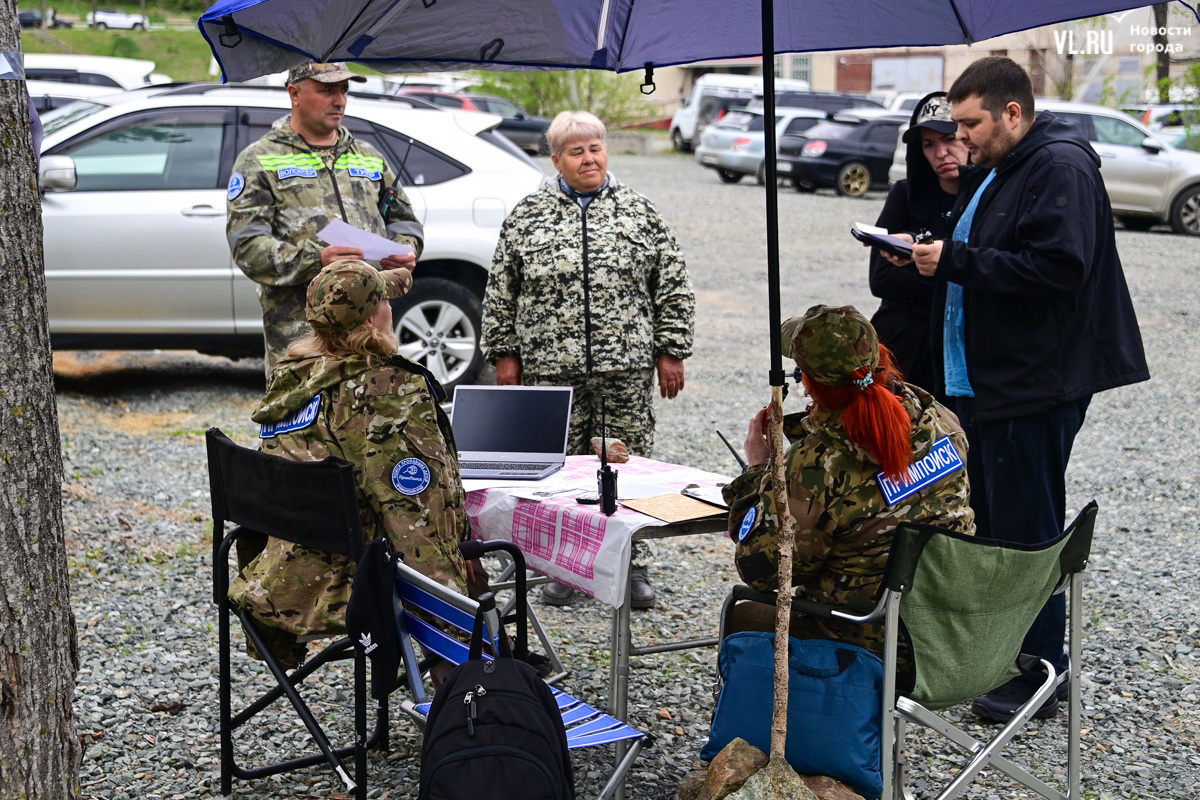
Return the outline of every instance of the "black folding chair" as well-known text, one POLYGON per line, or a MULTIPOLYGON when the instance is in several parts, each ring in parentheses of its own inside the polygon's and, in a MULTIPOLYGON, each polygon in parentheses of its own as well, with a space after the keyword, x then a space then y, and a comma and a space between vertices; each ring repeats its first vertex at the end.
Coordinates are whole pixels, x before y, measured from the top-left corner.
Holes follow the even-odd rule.
POLYGON ((365 800, 367 791, 366 750, 372 746, 387 749, 388 705, 386 696, 378 701, 375 730, 367 737, 367 659, 354 648, 351 638, 341 637, 289 674, 273 655, 252 616, 229 601, 229 552, 235 541, 248 535, 266 535, 359 561, 365 546, 352 463, 331 457, 319 462, 296 462, 238 446, 215 427, 206 432, 213 516, 213 601, 218 607, 221 792, 230 795, 233 778, 251 780, 327 762, 345 785, 360 800, 365 800), (240 767, 235 759, 232 733, 283 696, 287 698, 320 751, 256 767, 240 767), (299 693, 300 684, 326 663, 352 659, 355 709, 354 744, 334 748, 299 693), (232 709, 230 614, 240 619, 244 630, 275 679, 277 685, 234 715, 232 709), (340 759, 354 755, 355 774, 352 780, 340 759), (237 526, 226 533, 226 522, 237 526))

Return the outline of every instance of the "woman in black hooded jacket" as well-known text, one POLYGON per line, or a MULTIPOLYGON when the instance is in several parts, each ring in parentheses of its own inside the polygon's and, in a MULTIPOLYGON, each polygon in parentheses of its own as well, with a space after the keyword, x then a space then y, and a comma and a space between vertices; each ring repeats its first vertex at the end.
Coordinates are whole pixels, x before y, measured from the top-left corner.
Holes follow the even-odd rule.
MULTIPOLYGON (((916 234, 924 230, 940 240, 949 234, 946 224, 959 191, 959 167, 968 162, 967 148, 955 138, 957 126, 950 118, 950 109, 944 91, 928 94, 917 106, 902 140, 907 144, 907 177, 892 186, 876 225, 894 233, 916 234)), ((906 381, 931 391, 935 388, 930 331, 930 318, 935 282, 933 278, 921 276, 913 263, 873 248, 870 255, 869 282, 871 293, 883 300, 871 320, 881 341, 890 349, 906 381)))

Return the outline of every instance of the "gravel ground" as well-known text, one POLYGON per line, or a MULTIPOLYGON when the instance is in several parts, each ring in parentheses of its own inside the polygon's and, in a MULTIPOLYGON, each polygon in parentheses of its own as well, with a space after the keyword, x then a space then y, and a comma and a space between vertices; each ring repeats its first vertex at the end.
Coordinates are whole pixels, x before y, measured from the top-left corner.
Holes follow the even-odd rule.
MULTIPOLYGON (((55 362, 65 467, 64 512, 82 659, 75 705, 86 752, 82 774, 83 798, 200 798, 217 792, 215 613, 210 599, 211 552, 203 430, 217 424, 243 444, 255 440, 248 413, 262 391, 261 361, 231 362, 190 353, 87 353, 62 353, 55 362)), ((1196 333, 1196 241, 1164 232, 1117 232, 1154 379, 1095 397, 1068 475, 1071 512, 1095 497, 1102 509, 1086 591, 1084 777, 1086 798, 1200 798, 1200 752, 1196 708, 1198 658, 1196 506, 1199 474, 1194 374, 1200 362, 1196 333)), ((657 456, 731 475, 732 461, 712 432, 717 427, 738 442, 750 415, 768 399, 763 189, 750 182, 729 187, 682 155, 612 158, 611 170, 654 200, 674 229, 687 256, 698 299, 696 356, 688 362, 688 388, 673 402, 660 401, 657 456)), ((873 222, 883 202, 879 192, 858 200, 780 189, 784 316, 820 302, 876 307, 866 288, 866 252, 847 235, 853 221, 873 222)), ((658 738, 633 771, 632 798, 672 798, 682 774, 694 768, 711 712, 715 651, 644 657, 634 665, 631 693, 634 722, 658 738)), ((635 639, 648 642, 715 627, 719 604, 736 578, 726 539, 693 537, 658 544, 652 575, 662 601, 655 610, 635 614, 635 639)), ((543 611, 572 670, 564 687, 598 704, 606 698, 608 619, 607 608, 588 599, 571 608, 543 611)), ((373 797, 414 797, 419 739, 408 721, 396 719, 391 753, 371 755, 373 797)), ((336 797, 340 789, 327 769, 236 785, 236 797, 336 797)), ((1061 719, 1035 725, 1011 747, 1019 758, 1036 751, 1037 772, 1061 775, 1065 761, 1049 751, 1066 731, 1061 719)), ((962 759, 930 738, 916 738, 918 790, 953 770, 962 759)), ((249 741, 276 754, 296 740, 296 727, 281 717, 249 741)), ((319 712, 335 715, 334 731, 348 724, 349 693, 335 689, 318 695, 319 712)), ((592 756, 576 761, 581 797, 599 788, 605 759, 592 756)), ((987 800, 1028 796, 993 775, 967 796, 987 800)), ((246 676, 257 672, 241 657, 236 663, 246 676)))

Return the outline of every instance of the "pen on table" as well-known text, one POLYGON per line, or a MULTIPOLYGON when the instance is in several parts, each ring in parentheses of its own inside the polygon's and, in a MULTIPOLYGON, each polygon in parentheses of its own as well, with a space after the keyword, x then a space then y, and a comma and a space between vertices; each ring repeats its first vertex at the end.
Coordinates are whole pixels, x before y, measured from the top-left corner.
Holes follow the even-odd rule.
POLYGON ((747 463, 719 430, 716 430, 717 435, 729 450, 737 461, 743 471, 747 470, 747 463))

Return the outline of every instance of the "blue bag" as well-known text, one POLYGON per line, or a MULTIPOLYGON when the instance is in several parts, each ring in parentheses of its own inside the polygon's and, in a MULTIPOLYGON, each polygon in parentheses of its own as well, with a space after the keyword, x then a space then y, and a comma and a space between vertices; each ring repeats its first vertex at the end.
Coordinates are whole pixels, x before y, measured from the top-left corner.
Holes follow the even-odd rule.
MULTIPOLYGON (((852 644, 820 639, 789 639, 788 727, 785 753, 787 761, 798 773, 830 776, 847 784, 868 800, 879 798, 882 788, 880 744, 883 664, 879 656, 852 644)), ((739 737, 767 753, 770 747, 774 678, 774 633, 740 631, 725 638, 720 646, 719 669, 722 685, 708 740, 700 754, 701 760, 710 761, 732 740, 739 737)))

